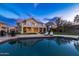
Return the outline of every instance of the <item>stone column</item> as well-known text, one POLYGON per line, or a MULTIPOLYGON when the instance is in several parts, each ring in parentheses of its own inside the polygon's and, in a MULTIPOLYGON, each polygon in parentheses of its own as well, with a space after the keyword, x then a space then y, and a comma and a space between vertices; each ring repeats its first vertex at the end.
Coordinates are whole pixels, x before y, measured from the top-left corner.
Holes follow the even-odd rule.
POLYGON ((40 33, 40 27, 37 27, 36 29, 37 33, 40 33))
POLYGON ((44 32, 44 28, 42 28, 42 34, 44 32))
POLYGON ((23 34, 23 24, 21 24, 21 34, 23 34))
POLYGON ((45 27, 45 34, 47 31, 47 27, 45 27))
POLYGON ((32 26, 31 29, 30 33, 34 33, 34 28, 32 26))
POLYGON ((6 33, 7 31, 7 26, 5 29, 6 33))

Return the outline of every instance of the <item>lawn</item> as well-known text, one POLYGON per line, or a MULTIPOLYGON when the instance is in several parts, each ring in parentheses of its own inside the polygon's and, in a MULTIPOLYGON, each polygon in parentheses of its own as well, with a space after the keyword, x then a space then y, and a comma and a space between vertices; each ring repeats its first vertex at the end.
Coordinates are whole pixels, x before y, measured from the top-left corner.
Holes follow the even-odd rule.
POLYGON ((54 34, 63 35, 79 35, 79 33, 71 32, 54 32, 54 34))

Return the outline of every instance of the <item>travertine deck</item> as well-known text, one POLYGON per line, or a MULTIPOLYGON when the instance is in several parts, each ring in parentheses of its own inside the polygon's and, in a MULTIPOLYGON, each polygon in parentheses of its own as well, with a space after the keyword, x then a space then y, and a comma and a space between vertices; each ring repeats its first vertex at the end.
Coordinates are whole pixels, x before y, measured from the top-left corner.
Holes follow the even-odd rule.
POLYGON ((53 35, 59 37, 63 37, 72 38, 79 39, 79 35, 53 35))
POLYGON ((50 37, 65 37, 70 38, 79 39, 79 35, 55 35, 51 36, 47 35, 48 36, 41 34, 37 34, 39 35, 18 35, 14 37, 9 36, 1 37, 0 38, 0 43, 8 40, 16 40, 18 38, 38 38, 45 37, 43 38, 50 37))

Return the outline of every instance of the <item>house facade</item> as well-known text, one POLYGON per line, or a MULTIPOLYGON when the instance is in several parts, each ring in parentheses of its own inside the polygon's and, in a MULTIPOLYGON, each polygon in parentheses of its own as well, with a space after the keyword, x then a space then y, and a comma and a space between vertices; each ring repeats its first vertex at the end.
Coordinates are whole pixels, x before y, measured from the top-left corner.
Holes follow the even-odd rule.
POLYGON ((0 22, 0 32, 2 30, 6 32, 7 32, 7 28, 8 28, 6 24, 2 22, 0 22))
POLYGON ((21 34, 26 33, 42 33, 46 32, 46 28, 47 29, 44 23, 40 22, 33 18, 28 18, 30 19, 27 19, 17 23, 17 26, 19 30, 18 30, 21 34))
POLYGON ((46 23, 47 29, 48 32, 50 28, 51 27, 53 31, 56 30, 57 26, 55 22, 48 22, 46 23))
POLYGON ((8 32, 11 33, 9 32, 13 31, 17 32, 18 31, 16 26, 8 26, 8 32))

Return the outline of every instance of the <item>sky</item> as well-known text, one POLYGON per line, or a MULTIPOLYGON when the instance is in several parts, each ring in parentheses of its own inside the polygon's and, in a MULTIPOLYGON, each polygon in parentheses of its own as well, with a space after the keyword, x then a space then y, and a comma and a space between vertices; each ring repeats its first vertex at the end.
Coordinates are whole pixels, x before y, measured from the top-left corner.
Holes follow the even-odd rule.
MULTIPOLYGON (((5 17, 8 18, 17 19, 15 20, 22 19, 26 19, 30 17, 30 15, 35 18, 43 22, 47 22, 48 20, 43 19, 45 18, 49 18, 50 19, 54 17, 61 17, 65 20, 69 21, 73 21, 74 17, 78 14, 79 14, 79 4, 75 3, 3 3, 1 4, 0 2, 0 15, 5 17)), ((8 23, 8 20, 7 21, 8 23)))

